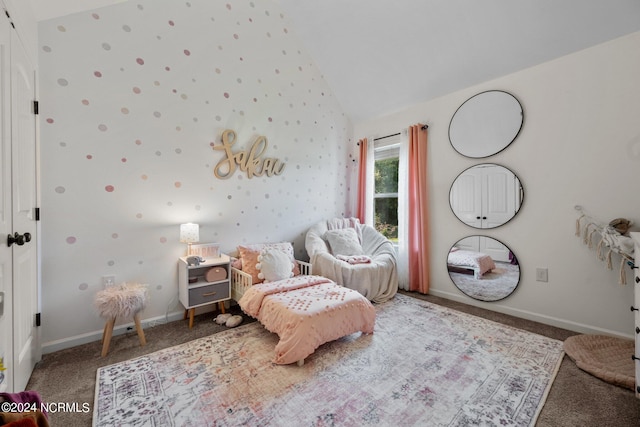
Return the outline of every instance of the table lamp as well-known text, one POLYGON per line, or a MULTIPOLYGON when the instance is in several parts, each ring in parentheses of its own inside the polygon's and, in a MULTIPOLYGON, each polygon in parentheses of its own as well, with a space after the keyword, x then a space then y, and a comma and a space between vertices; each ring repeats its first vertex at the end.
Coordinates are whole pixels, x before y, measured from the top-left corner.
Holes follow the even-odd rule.
POLYGON ((197 243, 199 240, 199 225, 194 223, 186 223, 180 225, 180 243, 188 243, 188 248, 187 255, 191 255, 191 247, 192 243, 197 243))

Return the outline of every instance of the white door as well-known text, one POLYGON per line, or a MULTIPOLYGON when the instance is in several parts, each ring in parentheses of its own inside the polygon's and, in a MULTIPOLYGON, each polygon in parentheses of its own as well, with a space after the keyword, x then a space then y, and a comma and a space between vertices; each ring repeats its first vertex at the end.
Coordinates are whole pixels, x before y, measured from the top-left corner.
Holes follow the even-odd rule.
POLYGON ((482 169, 476 168, 470 168, 455 179, 450 192, 450 202, 452 210, 461 221, 474 228, 482 228, 482 213, 483 174, 482 169))
POLYGON ((455 179, 450 192, 450 202, 452 209, 456 216, 469 226, 486 229, 497 227, 509 221, 517 212, 521 204, 520 191, 520 184, 518 178, 509 169, 493 164, 482 164, 467 169, 455 179))
POLYGON ((509 251, 507 247, 495 239, 484 236, 480 236, 479 245, 479 251, 488 255, 495 261, 504 262, 509 262, 509 251))
POLYGON ((13 231, 23 237, 24 243, 19 242, 13 245, 13 306, 14 388, 21 391, 25 388, 35 365, 40 356, 40 344, 38 340, 36 325, 36 316, 38 305, 36 210, 37 206, 36 181, 36 117, 33 110, 33 104, 35 97, 35 71, 27 56, 15 31, 11 31, 11 107, 12 173, 12 185, 13 231))
POLYGON ((0 392, 13 391, 12 301, 12 250, 6 245, 6 236, 12 232, 12 201, 11 178, 11 150, 10 105, 9 101, 10 97, 10 26, 7 20, 0 18, 0 357, 5 371, 0 371, 0 392))
POLYGON ((479 236, 475 235, 464 238, 458 241, 455 246, 461 249, 477 252, 480 252, 489 255, 495 261, 506 262, 510 262, 509 255, 510 252, 508 248, 497 240, 486 236, 479 236))
POLYGON ((515 214, 517 210, 516 197, 517 199, 519 185, 516 185, 517 177, 508 169, 500 166, 494 165, 484 169, 483 186, 483 228, 495 228, 509 221, 515 214))

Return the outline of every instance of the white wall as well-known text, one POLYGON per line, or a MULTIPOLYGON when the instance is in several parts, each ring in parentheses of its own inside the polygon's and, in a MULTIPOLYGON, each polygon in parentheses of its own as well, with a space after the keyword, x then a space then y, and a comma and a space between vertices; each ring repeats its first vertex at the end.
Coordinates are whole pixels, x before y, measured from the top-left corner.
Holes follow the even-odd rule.
POLYGON ((355 148, 349 141, 351 126, 318 70, 300 45, 275 2, 216 2, 197 0, 186 2, 139 0, 40 22, 39 51, 41 70, 42 210, 43 339, 45 352, 98 338, 104 325, 91 305, 104 275, 116 275, 116 282, 137 281, 150 284, 151 302, 141 317, 151 319, 182 310, 177 301, 177 257, 184 254, 187 246, 179 243, 179 223, 199 222, 201 242, 218 242, 224 251, 234 250, 238 244, 285 240, 294 242, 297 257, 305 258, 304 235, 311 224, 323 219, 347 214, 348 183, 355 167, 348 157, 355 148), (287 164, 281 176, 250 178, 239 169, 227 180, 216 179, 212 170, 224 154, 211 148, 226 127, 237 131, 238 139, 232 150, 248 150, 258 134, 266 136, 270 144, 263 157, 275 157, 287 164))
POLYGON ((427 102, 390 115, 354 125, 354 138, 385 136, 418 122, 429 124, 429 145, 431 228, 432 232, 431 293, 448 298, 583 332, 598 332, 632 336, 633 318, 630 308, 634 287, 627 267, 628 283, 625 287, 617 284, 619 256, 613 256, 614 270, 610 271, 596 257, 596 251, 588 249, 574 233, 578 215, 573 206, 580 204, 593 216, 605 222, 618 217, 625 217, 640 225, 640 199, 637 193, 640 167, 640 86, 640 32, 580 52, 427 102), (485 161, 508 167, 520 177, 525 189, 524 204, 519 214, 505 226, 480 233, 457 220, 450 209, 448 199, 450 185, 458 174, 469 166, 483 162, 465 158, 455 152, 448 141, 448 126, 453 113, 470 96, 489 89, 505 90, 516 96, 523 105, 525 119, 521 133, 510 147, 485 161), (447 273, 446 255, 451 245, 461 238, 473 234, 484 234, 501 240, 513 250, 521 263, 521 282, 515 293, 506 299, 495 303, 481 303, 467 297, 455 288, 447 273), (536 282, 536 267, 549 268, 549 283, 536 282))

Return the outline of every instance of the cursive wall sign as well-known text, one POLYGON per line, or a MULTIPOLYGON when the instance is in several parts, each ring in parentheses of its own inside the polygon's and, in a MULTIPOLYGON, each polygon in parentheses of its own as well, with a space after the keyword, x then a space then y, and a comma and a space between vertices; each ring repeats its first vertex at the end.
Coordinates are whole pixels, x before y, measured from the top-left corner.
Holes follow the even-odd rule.
POLYGON ((236 166, 242 171, 246 173, 249 179, 255 176, 261 176, 265 174, 268 176, 279 175, 281 174, 285 166, 279 159, 266 157, 261 158, 268 146, 267 138, 263 136, 258 136, 250 149, 233 153, 232 148, 237 139, 236 133, 232 130, 225 130, 222 135, 222 145, 214 145, 213 150, 224 150, 226 157, 220 160, 214 168, 214 175, 220 179, 227 179, 235 172, 236 166))

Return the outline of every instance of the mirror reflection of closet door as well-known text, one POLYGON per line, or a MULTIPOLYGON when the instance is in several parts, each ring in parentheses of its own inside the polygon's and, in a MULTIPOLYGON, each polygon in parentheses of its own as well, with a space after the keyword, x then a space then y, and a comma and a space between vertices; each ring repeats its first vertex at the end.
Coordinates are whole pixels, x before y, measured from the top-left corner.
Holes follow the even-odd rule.
POLYGON ((497 227, 506 223, 518 212, 522 202, 521 184, 517 176, 510 170, 501 166, 493 164, 482 164, 467 169, 458 176, 452 186, 450 193, 450 202, 452 210, 460 220, 471 227, 485 229, 497 227))
POLYGON ((489 237, 476 235, 467 237, 460 240, 455 245, 461 249, 470 250, 476 252, 480 252, 489 255, 495 261, 510 262, 510 251, 505 245, 495 239, 489 237))

